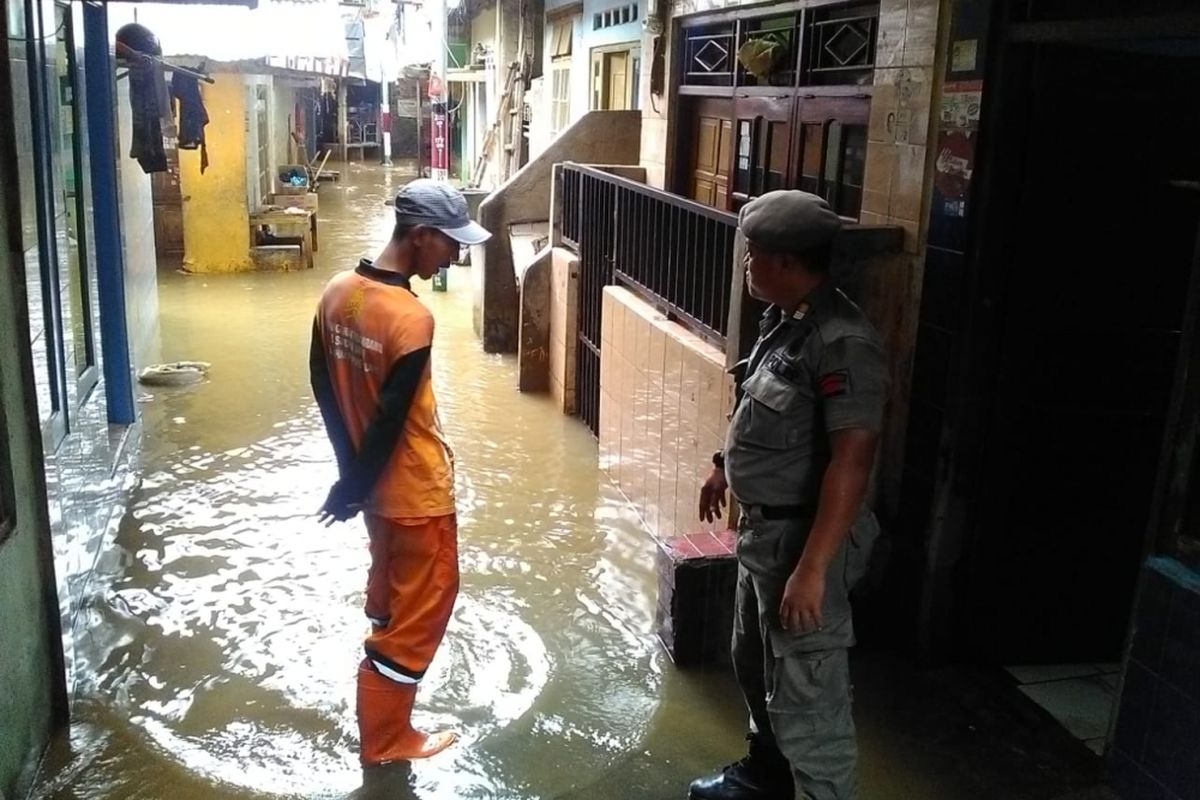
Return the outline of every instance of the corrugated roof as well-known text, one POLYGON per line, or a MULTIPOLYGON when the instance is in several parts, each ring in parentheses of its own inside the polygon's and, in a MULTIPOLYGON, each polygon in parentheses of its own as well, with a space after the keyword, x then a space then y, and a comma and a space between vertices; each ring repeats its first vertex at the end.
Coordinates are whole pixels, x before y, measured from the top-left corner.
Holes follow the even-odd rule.
MULTIPOLYGON (((264 0, 254 9, 226 5, 200 5, 161 3, 137 3, 136 8, 137 21, 154 32, 160 41, 165 58, 192 56, 223 62, 242 62, 263 59, 301 60, 314 66, 321 65, 323 74, 343 74, 348 55, 344 31, 343 13, 336 2, 321 0, 284 2, 280 0, 264 0)), ((134 7, 127 6, 123 8, 110 7, 110 16, 121 16, 121 22, 133 20, 134 7)))

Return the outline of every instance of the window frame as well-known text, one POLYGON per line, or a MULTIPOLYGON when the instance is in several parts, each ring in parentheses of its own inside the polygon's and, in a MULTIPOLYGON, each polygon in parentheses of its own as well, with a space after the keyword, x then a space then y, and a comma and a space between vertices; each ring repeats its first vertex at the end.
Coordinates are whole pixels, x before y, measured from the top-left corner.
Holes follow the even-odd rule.
POLYGON ((574 32, 576 17, 572 17, 555 21, 551 25, 551 31, 549 53, 552 62, 558 59, 570 58, 573 52, 574 32))
POLYGON ((718 91, 728 95, 739 89, 776 94, 780 88, 804 89, 808 90, 851 86, 868 87, 872 84, 877 53, 880 3, 876 0, 852 0, 811 6, 791 2, 753 11, 719 12, 682 20, 677 29, 677 64, 681 94, 708 94, 718 91), (816 45, 821 30, 837 22, 865 21, 867 32, 863 52, 869 56, 865 61, 848 67, 830 70, 820 64, 816 45), (762 81, 748 74, 737 59, 737 53, 749 41, 765 37, 761 34, 785 34, 788 50, 773 76, 786 76, 787 80, 774 83, 762 81), (791 16, 792 25, 776 24, 791 16), (838 80, 839 72, 849 79, 838 80))
POLYGON ((551 61, 550 78, 550 122, 549 126, 551 137, 556 137, 567 127, 571 124, 571 71, 572 61, 570 57, 561 57, 551 61), (564 96, 560 97, 558 91, 561 86, 564 96))
POLYGON ((255 142, 258 201, 259 206, 265 203, 274 190, 274 180, 270 146, 270 93, 266 84, 254 83, 254 102, 256 138, 255 142))
MULTIPOLYGON (((66 75, 57 76, 69 80, 72 95, 70 105, 71 145, 70 152, 63 151, 62 169, 75 171, 75 192, 73 198, 64 196, 64 203, 73 202, 76 224, 75 239, 76 263, 73 267, 79 284, 81 324, 76 327, 83 337, 82 350, 84 362, 75 364, 75 374, 77 405, 82 406, 90 399, 93 389, 98 385, 100 372, 96 349, 95 320, 92 289, 93 272, 87 236, 89 218, 84 188, 85 168, 82 138, 86 123, 81 112, 80 71, 76 56, 76 37, 74 7, 63 0, 55 0, 55 12, 64 11, 64 19, 60 22, 56 19, 56 31, 62 35, 56 46, 64 48, 66 75)), ((67 262, 59 267, 73 268, 67 255, 67 262)), ((65 108, 60 97, 59 110, 65 108)))
MULTIPOLYGON (((766 9, 718 12, 681 20, 674 29, 681 96, 694 105, 706 98, 728 102, 733 135, 725 197, 717 196, 717 207, 734 212, 771 180, 765 169, 777 175, 785 146, 776 140, 782 124, 789 138, 787 160, 782 181, 784 188, 805 188, 827 198, 843 218, 853 221, 861 219, 865 177, 865 145, 869 128, 878 35, 879 3, 872 0, 855 0, 820 4, 786 3, 766 9), (870 45, 860 54, 865 62, 846 69, 815 73, 809 69, 816 26, 835 24, 842 20, 862 23, 870 45), (738 50, 747 42, 764 36, 784 36, 786 48, 768 77, 760 79, 748 74, 736 57, 738 50), (820 167, 814 175, 804 176, 804 141, 814 120, 821 122, 820 167), (830 125, 852 126, 853 135, 844 138, 835 154, 828 153, 830 125), (739 152, 749 150, 751 183, 739 179, 739 152), (762 147, 778 144, 764 155, 762 147)), ((682 189, 694 177, 676 164, 672 183, 682 189)), ((680 142, 686 142, 690 132, 682 130, 680 142)))
POLYGON ((31 262, 30 251, 26 251, 26 278, 36 270, 38 284, 36 298, 33 292, 28 293, 31 303, 40 301, 42 331, 39 337, 46 352, 46 362, 42 365, 34 355, 35 374, 44 367, 49 393, 50 409, 42 409, 40 396, 37 405, 44 450, 55 454, 70 430, 72 412, 68 387, 62 301, 59 245, 56 226, 57 208, 54 151, 56 104, 51 103, 49 82, 45 80, 49 62, 42 5, 26 0, 24 8, 28 33, 25 41, 28 73, 34 179, 33 205, 36 228, 36 265, 31 262))

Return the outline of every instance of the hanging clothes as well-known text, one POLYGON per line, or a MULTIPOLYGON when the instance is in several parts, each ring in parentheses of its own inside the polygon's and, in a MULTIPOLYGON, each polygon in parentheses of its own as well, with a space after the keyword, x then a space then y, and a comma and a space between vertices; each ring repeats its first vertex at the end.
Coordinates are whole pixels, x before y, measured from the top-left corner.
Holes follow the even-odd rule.
POLYGON ((178 148, 185 150, 194 150, 198 148, 201 153, 201 175, 205 172, 208 166, 205 128, 210 121, 205 107, 198 80, 194 76, 178 71, 174 71, 171 84, 172 94, 178 103, 179 108, 178 115, 178 148))
POLYGON ((133 129, 130 156, 138 161, 145 173, 168 172, 164 138, 174 138, 176 131, 161 61, 162 50, 157 37, 147 27, 134 23, 121 27, 116 34, 117 53, 129 66, 131 116, 133 129))
POLYGON ((130 98, 132 117, 132 136, 130 156, 138 161, 145 173, 167 172, 168 166, 164 145, 155 72, 161 72, 161 67, 150 59, 138 59, 129 66, 130 98))

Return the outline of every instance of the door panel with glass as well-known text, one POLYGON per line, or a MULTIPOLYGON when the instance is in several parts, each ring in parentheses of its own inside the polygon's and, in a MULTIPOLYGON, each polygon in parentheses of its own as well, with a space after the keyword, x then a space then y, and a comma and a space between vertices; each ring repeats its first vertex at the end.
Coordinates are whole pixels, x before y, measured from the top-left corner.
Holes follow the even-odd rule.
POLYGON ((823 196, 842 217, 858 219, 861 207, 870 107, 869 97, 822 97, 798 98, 796 103, 793 148, 793 184, 796 188, 823 196))
POLYGON ((791 187, 790 156, 792 141, 792 98, 740 97, 735 100, 734 132, 736 139, 732 186, 730 194, 730 210, 735 211, 751 199, 771 191, 791 187))

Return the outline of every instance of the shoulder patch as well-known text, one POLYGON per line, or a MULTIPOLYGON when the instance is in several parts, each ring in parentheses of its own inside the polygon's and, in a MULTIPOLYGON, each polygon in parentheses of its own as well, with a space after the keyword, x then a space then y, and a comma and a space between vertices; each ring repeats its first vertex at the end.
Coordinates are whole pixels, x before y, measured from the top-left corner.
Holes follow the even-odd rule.
POLYGON ((851 393, 851 383, 849 370, 843 369, 829 373, 818 378, 817 384, 820 394, 827 399, 846 395, 851 393))

